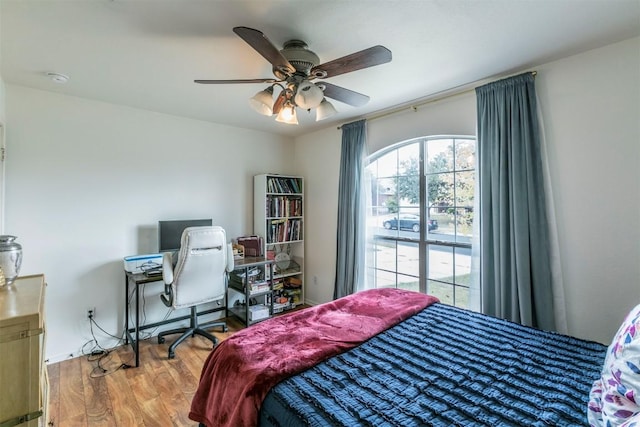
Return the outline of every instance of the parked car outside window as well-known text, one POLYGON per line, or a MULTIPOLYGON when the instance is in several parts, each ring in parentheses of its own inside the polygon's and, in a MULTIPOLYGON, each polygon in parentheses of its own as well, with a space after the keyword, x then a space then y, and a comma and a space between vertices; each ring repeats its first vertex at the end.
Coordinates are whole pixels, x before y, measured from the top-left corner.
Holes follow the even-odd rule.
MULTIPOLYGON (((412 214, 400 214, 398 220, 398 216, 395 216, 392 218, 384 221, 383 225, 385 229, 392 229, 411 230, 414 232, 420 232, 420 217, 416 215, 412 214)), ((437 220, 429 219, 428 222, 428 231, 432 231, 438 228, 437 220)))

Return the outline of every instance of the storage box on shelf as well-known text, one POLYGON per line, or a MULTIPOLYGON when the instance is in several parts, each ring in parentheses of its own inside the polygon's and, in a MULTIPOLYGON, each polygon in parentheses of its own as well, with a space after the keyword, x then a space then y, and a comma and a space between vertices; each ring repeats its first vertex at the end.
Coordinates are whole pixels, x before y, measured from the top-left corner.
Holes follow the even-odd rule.
POLYGON ((273 174, 254 175, 254 234, 263 237, 264 253, 268 259, 274 260, 274 301, 273 310, 277 313, 293 308, 304 303, 304 178, 297 176, 293 176, 273 174))
POLYGON ((257 321, 266 319, 270 317, 269 307, 263 304, 259 304, 257 305, 249 306, 249 323, 253 323, 257 321))
POLYGON ((232 247, 233 254, 234 260, 244 259, 244 246, 237 244, 233 244, 232 247))
POLYGON ((269 318, 273 312, 272 307, 273 300, 272 296, 273 288, 273 261, 262 257, 246 257, 242 259, 235 260, 234 270, 228 274, 228 297, 227 316, 234 315, 247 325, 269 318))

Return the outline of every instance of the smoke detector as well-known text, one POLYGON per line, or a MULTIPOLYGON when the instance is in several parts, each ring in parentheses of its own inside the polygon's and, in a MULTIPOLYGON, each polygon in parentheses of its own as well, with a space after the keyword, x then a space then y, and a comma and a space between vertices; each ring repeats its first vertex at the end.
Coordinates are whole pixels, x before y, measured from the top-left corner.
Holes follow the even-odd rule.
POLYGON ((68 82, 69 78, 68 76, 63 74, 52 72, 47 72, 46 75, 54 82, 59 84, 63 84, 68 82))

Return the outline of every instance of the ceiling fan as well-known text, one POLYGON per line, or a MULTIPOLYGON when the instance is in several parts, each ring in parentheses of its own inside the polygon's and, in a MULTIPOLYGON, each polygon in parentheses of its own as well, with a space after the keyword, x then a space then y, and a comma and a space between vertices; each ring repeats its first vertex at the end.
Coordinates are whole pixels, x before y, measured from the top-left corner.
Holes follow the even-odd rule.
POLYGON ((323 79, 390 62, 392 58, 391 51, 379 45, 321 64, 318 56, 310 50, 305 42, 300 40, 290 40, 285 43, 282 50, 278 50, 261 31, 246 27, 234 27, 233 31, 272 64, 274 78, 215 80, 194 80, 195 83, 206 84, 227 84, 266 83, 270 85, 250 99, 250 105, 258 112, 267 116, 276 115, 276 121, 297 125, 296 106, 309 111, 316 107, 316 120, 322 120, 336 113, 335 108, 325 98, 330 98, 356 107, 364 105, 369 101, 369 96, 326 82, 313 83, 313 79, 323 79), (273 103, 274 86, 281 89, 273 103))

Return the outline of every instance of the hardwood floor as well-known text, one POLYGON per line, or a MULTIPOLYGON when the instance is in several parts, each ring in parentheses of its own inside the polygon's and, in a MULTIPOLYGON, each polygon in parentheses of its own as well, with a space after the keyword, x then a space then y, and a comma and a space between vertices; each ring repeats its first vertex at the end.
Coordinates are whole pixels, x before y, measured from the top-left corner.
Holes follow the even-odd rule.
MULTIPOLYGON (((177 347, 175 359, 167 359, 168 347, 178 335, 168 336, 165 344, 158 344, 155 337, 140 342, 140 367, 123 369, 122 364, 134 365, 134 354, 130 346, 118 347, 101 360, 96 356, 83 356, 49 365, 48 370, 50 384, 49 407, 49 425, 54 427, 77 426, 109 426, 134 427, 198 426, 196 422, 188 419, 190 404, 197 387, 202 367, 213 346, 209 341, 197 336, 188 339, 177 347)), ((213 332, 219 340, 224 340, 245 326, 234 319, 227 319, 228 333, 213 332)))

